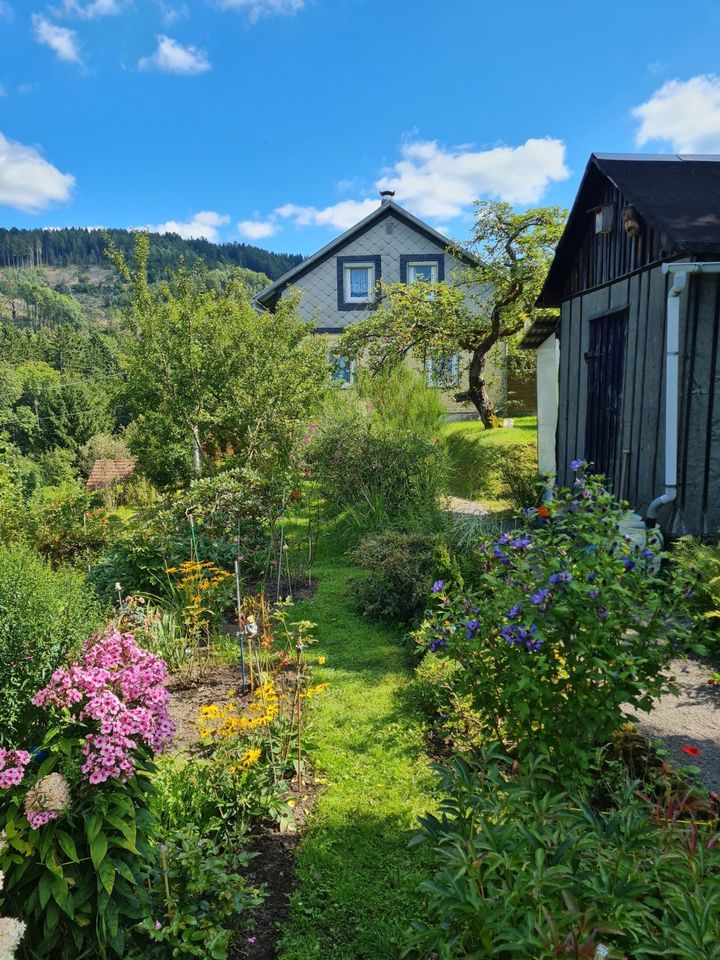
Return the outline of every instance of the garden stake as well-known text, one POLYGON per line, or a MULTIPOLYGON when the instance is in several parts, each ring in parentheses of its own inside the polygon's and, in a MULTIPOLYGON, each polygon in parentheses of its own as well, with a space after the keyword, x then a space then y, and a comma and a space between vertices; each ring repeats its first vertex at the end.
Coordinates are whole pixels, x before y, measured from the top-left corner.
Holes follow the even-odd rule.
POLYGON ((280 538, 279 553, 277 569, 276 601, 280 601, 280 588, 282 569, 282 564, 284 540, 285 491, 283 491, 282 506, 282 516, 280 530, 280 538))
POLYGON ((238 633, 240 645, 241 681, 241 688, 244 693, 247 687, 245 664, 244 641, 244 631, 241 625, 241 595, 239 565, 239 557, 235 561, 236 595, 237 611, 238 633))
POLYGON ((168 916, 172 917, 172 906, 167 859, 167 848, 164 843, 159 845, 158 849, 159 853, 159 858, 161 873, 163 879, 166 896, 166 905, 168 909, 168 916))

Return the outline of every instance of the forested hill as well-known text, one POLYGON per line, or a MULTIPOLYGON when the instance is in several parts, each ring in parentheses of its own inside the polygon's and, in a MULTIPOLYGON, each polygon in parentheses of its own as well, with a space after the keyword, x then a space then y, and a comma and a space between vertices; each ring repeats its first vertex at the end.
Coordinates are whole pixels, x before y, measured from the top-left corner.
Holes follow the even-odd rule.
MULTIPOLYGON (((26 230, 0 228, 0 267, 86 267, 106 265, 105 250, 105 231, 98 229, 74 228, 26 230)), ((254 246, 242 243, 215 244, 203 239, 186 240, 175 234, 151 234, 149 272, 151 282, 162 278, 169 269, 176 268, 181 257, 189 264, 199 259, 204 261, 209 269, 225 266, 240 266, 264 274, 274 280, 303 260, 299 255, 273 253, 254 246)), ((127 253, 132 249, 133 233, 127 230, 113 229, 107 231, 118 248, 127 253)))

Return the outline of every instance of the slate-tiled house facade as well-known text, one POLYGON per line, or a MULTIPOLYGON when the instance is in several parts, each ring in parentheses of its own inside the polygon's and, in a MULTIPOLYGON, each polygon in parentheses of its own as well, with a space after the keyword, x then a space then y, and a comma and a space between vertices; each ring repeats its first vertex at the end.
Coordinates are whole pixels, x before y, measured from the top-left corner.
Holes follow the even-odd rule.
MULTIPOLYGON (((449 252, 452 242, 390 199, 384 199, 370 215, 256 295, 256 304, 271 311, 281 297, 292 291, 300 294, 300 313, 315 324, 317 332, 336 338, 351 324, 361 319, 373 308, 372 295, 377 283, 411 282, 420 276, 435 282, 451 282, 476 261, 462 253, 457 256, 449 252)), ((450 382, 443 391, 450 412, 473 415, 473 408, 454 402, 453 395, 458 388, 450 382)), ((491 379, 491 390, 502 406, 504 385, 499 365, 491 379)), ((458 370, 457 360, 451 368, 458 370)))

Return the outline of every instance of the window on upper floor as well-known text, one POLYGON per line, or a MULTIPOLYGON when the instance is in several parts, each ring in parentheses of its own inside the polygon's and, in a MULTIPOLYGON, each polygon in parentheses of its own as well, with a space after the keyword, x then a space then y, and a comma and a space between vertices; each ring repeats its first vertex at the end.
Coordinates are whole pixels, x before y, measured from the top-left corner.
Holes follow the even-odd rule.
POLYGON ((338 270, 338 310, 366 309, 369 304, 374 304, 376 299, 376 289, 380 279, 380 256, 348 256, 338 258, 337 264, 338 270))
POLYGON ((438 270, 438 266, 437 262, 413 262, 408 264, 407 277, 407 282, 412 283, 418 281, 433 283, 437 283, 438 270))
POLYGON ((345 302, 370 302, 374 285, 374 268, 370 263, 360 265, 345 266, 345 302))
POLYGON ((459 354, 436 354, 426 357, 425 364, 426 382, 429 387, 450 388, 457 386, 459 377, 459 354))
POLYGON ((416 282, 437 283, 445 280, 444 254, 400 254, 400 282, 410 284, 416 282))

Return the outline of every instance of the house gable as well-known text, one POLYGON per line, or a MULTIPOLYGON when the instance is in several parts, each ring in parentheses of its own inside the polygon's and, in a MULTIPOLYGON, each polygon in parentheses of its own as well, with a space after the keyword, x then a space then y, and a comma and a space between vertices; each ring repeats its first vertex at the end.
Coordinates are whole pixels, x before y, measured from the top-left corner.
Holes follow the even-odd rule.
POLYGON ((342 270, 345 264, 371 262, 375 267, 375 277, 386 283, 406 282, 408 263, 424 261, 438 264, 438 278, 450 279, 452 274, 476 262, 469 256, 459 252, 457 257, 446 252, 453 242, 415 218, 393 202, 385 202, 367 218, 260 293, 255 300, 262 307, 272 310, 279 298, 291 291, 300 294, 299 311, 304 318, 315 322, 318 332, 339 333, 373 307, 366 304, 349 304, 344 302, 342 270))

